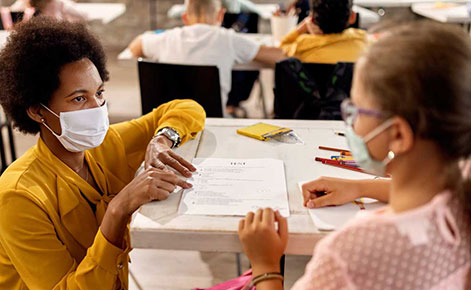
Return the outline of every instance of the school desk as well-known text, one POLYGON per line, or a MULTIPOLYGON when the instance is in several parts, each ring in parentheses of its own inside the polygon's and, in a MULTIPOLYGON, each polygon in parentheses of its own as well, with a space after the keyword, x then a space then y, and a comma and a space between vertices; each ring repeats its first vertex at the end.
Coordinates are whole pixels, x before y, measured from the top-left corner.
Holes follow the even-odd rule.
POLYGON ((419 3, 417 4, 413 4, 411 8, 413 12, 421 16, 437 21, 445 23, 466 24, 471 23, 471 17, 466 4, 453 4, 445 3, 440 5, 433 3, 419 3))
MULTIPOLYGON (((208 118, 205 129, 196 139, 188 142, 175 151, 188 160, 195 157, 204 158, 276 158, 284 161, 288 195, 291 215, 288 219, 289 231, 289 238, 286 254, 291 255, 311 255, 318 240, 325 236, 327 232, 321 232, 317 230, 310 217, 308 211, 303 205, 303 199, 297 183, 301 181, 310 180, 314 176, 333 174, 337 168, 325 165, 314 161, 315 156, 330 158, 331 152, 316 149, 320 145, 341 148, 347 148, 346 139, 334 133, 344 128, 344 123, 340 121, 265 120, 233 119, 226 119, 208 118), (305 141, 304 145, 278 143, 274 141, 266 142, 236 134, 237 129, 254 124, 261 121, 275 125, 286 126, 293 129, 305 141)), ((238 223, 241 217, 228 217, 179 215, 177 211, 182 193, 173 193, 166 201, 157 201, 143 205, 133 218, 131 225, 131 236, 133 248, 225 252, 242 252, 237 233, 238 223)))
MULTIPOLYGON (((379 16, 376 12, 369 10, 365 8, 354 5, 352 10, 360 14, 360 28, 367 28, 379 21, 379 16)), ((257 4, 256 6, 259 11, 259 15, 264 19, 269 20, 274 12, 278 9, 278 4, 257 4)), ((185 10, 185 5, 181 4, 176 4, 171 7, 166 15, 170 18, 176 18, 180 17, 185 10)))
POLYGON ((74 3, 74 8, 87 15, 87 21, 91 21, 98 20, 105 24, 109 23, 120 16, 125 13, 126 9, 126 5, 119 3, 74 3))
MULTIPOLYGON (((360 6, 365 7, 380 7, 384 8, 403 7, 410 7, 414 4, 421 3, 433 3, 434 1, 432 0, 353 0, 353 3, 360 6)), ((437 2, 458 2, 465 3, 463 2, 468 2, 470 1, 462 0, 442 0, 440 1, 435 1, 437 2)))
POLYGON ((0 31, 0 51, 4 47, 7 41, 7 39, 10 33, 9 31, 1 30, 0 31))

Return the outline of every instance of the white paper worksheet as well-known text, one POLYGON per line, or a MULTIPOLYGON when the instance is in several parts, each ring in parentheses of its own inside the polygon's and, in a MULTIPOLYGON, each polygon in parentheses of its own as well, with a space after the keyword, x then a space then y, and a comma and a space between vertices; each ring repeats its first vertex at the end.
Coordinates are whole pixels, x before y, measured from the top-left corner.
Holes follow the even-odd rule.
POLYGON ((254 211, 260 208, 270 207, 279 211, 285 217, 289 216, 289 207, 283 160, 269 159, 244 159, 194 158, 193 163, 198 170, 188 182, 193 183, 193 188, 184 191, 178 213, 192 215, 212 215, 235 216, 244 216, 250 211, 254 211))

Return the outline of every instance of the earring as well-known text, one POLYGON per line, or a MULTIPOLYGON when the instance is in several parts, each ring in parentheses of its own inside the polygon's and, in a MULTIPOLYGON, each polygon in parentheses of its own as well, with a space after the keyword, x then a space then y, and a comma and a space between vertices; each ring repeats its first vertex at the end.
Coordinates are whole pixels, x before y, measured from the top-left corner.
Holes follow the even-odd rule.
POLYGON ((387 154, 386 158, 383 161, 384 164, 386 165, 390 163, 396 156, 394 152, 393 151, 389 151, 387 154))

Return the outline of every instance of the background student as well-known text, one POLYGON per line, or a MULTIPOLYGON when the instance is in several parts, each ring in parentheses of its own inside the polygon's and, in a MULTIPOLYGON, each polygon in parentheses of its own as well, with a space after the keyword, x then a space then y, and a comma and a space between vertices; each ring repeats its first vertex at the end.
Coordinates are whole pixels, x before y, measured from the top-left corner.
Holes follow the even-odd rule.
MULTIPOLYGON (((391 30, 378 40, 357 63, 352 90, 352 101, 346 101, 342 107, 347 127, 347 139, 354 157, 362 168, 377 175, 392 175, 388 206, 380 210, 359 216, 342 229, 328 236, 318 244, 304 275, 291 289, 469 289, 471 281, 471 184, 469 168, 463 171, 459 163, 471 156, 471 97, 471 39, 460 28, 423 22, 399 26, 391 30)), ((287 227, 285 219, 270 209, 248 214, 239 224, 239 234, 244 250, 253 266, 253 277, 279 271, 279 260, 287 244, 287 227), (279 229, 274 228, 277 220, 279 229)), ((279 279, 261 279, 256 289, 283 289, 279 279)))
POLYGON ((287 56, 297 58, 304 62, 326 63, 349 62, 355 62, 364 51, 367 43, 367 35, 365 31, 358 29, 348 27, 356 21, 356 15, 352 10, 352 0, 311 0, 311 15, 307 17, 289 34, 282 40, 281 47, 287 56))
POLYGON ((246 63, 254 60, 272 65, 285 57, 280 48, 261 46, 254 41, 236 33, 232 30, 221 27, 224 11, 219 0, 186 0, 187 12, 183 15, 184 27, 172 29, 160 34, 144 34, 139 36, 130 44, 129 48, 135 57, 145 57, 156 61, 168 63, 200 65, 215 65, 219 69, 223 110, 226 116, 228 115, 225 108, 231 86, 231 75, 232 67, 237 63, 246 63))
POLYGON ((75 8, 75 2, 71 0, 29 0, 29 5, 36 10, 37 15, 41 15, 45 16, 52 17, 58 20, 77 21, 86 21, 87 15, 83 13, 75 8))

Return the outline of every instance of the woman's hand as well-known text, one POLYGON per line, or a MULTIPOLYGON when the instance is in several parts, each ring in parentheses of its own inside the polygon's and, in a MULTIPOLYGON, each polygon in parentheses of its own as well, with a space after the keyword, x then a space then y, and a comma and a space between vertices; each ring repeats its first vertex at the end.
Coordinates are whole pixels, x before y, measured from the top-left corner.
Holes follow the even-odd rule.
POLYGON ((172 172, 168 170, 157 169, 149 166, 142 174, 137 176, 114 197, 109 204, 101 225, 101 229, 103 234, 110 242, 119 247, 121 246, 123 234, 128 221, 132 214, 142 205, 151 201, 158 200, 165 200, 174 191, 177 185, 187 189, 192 187, 192 185, 180 179, 172 172))
POLYGON ((167 137, 163 136, 159 136, 152 139, 147 148, 145 159, 145 169, 152 167, 160 169, 166 169, 166 166, 170 166, 181 174, 186 177, 191 177, 193 172, 197 169, 189 162, 174 152, 170 147, 173 143, 167 137))
POLYGON ((142 205, 148 202, 156 200, 164 200, 179 186, 185 189, 191 188, 192 185, 182 180, 171 171, 150 167, 142 173, 134 178, 128 185, 124 187, 112 201, 113 202, 120 204, 120 208, 125 209, 126 215, 130 216, 142 205))
POLYGON ((353 180, 325 177, 320 178, 302 185, 302 190, 304 201, 304 205, 310 208, 316 208, 333 205, 341 205, 352 201, 362 196, 358 180, 353 180))
POLYGON ((259 209, 256 213, 249 212, 246 217, 239 222, 239 227, 238 231, 240 240, 242 244, 244 251, 249 259, 253 269, 253 277, 270 272, 280 272, 280 260, 286 248, 288 237, 287 221, 278 211, 274 212, 270 207, 263 210, 259 209), (276 229, 275 222, 278 222, 278 230, 276 229))

